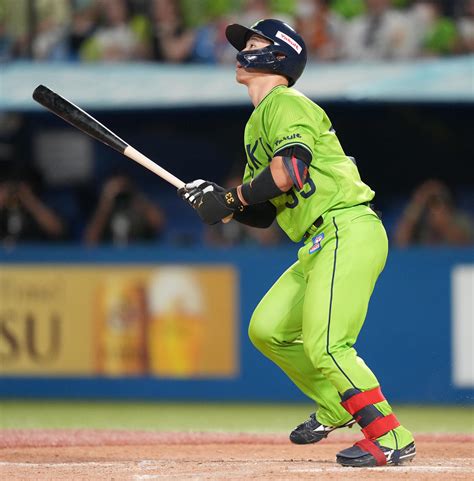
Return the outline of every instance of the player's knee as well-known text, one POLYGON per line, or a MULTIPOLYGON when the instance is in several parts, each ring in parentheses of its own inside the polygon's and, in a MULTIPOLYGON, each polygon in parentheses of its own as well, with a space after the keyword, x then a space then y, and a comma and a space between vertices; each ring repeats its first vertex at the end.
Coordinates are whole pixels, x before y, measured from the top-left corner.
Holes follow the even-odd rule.
POLYGON ((260 350, 264 350, 266 346, 271 343, 272 335, 268 328, 268 322, 265 322, 265 318, 260 315, 257 309, 252 316, 249 326, 248 331, 248 335, 251 341, 256 348, 260 350))

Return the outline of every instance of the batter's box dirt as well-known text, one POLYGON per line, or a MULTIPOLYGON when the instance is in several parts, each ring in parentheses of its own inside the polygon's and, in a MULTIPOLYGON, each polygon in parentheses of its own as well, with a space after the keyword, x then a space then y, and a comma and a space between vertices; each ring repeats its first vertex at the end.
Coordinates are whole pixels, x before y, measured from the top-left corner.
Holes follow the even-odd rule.
POLYGON ((335 463, 335 453, 359 439, 360 435, 333 435, 331 439, 312 446, 293 446, 284 435, 263 435, 214 433, 167 433, 87 430, 2 430, 0 434, 0 479, 41 481, 46 480, 127 480, 134 481, 157 480, 231 480, 356 480, 447 480, 473 480, 474 436, 438 435, 416 435, 418 455, 413 462, 403 466, 366 469, 344 468, 335 463))

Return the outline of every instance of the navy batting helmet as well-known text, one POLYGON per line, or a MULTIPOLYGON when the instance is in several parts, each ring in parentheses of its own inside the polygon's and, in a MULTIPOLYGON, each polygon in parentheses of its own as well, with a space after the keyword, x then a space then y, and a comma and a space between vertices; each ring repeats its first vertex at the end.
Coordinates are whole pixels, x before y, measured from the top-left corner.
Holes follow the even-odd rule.
POLYGON ((238 24, 229 25, 226 29, 226 36, 228 40, 238 51, 237 60, 244 68, 250 68, 268 72, 278 73, 288 78, 291 87, 301 75, 306 65, 307 53, 305 44, 301 36, 289 25, 279 20, 271 19, 265 19, 257 22, 249 28, 238 24), (246 45, 247 41, 253 33, 269 40, 272 44, 260 49, 242 52, 246 45))

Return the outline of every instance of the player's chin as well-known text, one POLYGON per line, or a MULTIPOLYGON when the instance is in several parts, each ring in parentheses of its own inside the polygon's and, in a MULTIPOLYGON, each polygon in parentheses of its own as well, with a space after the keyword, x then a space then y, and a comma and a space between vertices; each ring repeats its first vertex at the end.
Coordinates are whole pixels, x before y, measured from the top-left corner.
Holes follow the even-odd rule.
POLYGON ((238 68, 236 71, 236 80, 238 83, 246 85, 253 76, 251 71, 249 70, 251 69, 238 68))
POLYGON ((248 82, 248 78, 246 78, 245 73, 240 72, 244 69, 240 69, 236 71, 236 79, 237 83, 246 85, 245 84, 248 82))

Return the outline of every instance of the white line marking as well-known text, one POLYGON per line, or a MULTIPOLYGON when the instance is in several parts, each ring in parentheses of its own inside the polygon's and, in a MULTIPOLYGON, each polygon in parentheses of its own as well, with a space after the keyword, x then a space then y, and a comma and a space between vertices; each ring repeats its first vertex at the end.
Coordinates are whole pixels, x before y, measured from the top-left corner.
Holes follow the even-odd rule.
MULTIPOLYGON (((431 465, 389 466, 370 468, 356 468, 352 469, 345 467, 294 467, 288 466, 288 471, 295 473, 353 473, 357 471, 368 472, 380 472, 405 473, 472 473, 472 460, 468 458, 455 458, 457 462, 468 463, 464 466, 442 465, 435 466, 431 465)), ((0 467, 11 467, 36 469, 41 468, 67 468, 87 467, 115 468, 122 467, 132 471, 137 468, 140 470, 145 470, 160 469, 160 462, 156 460, 142 460, 136 463, 128 461, 106 462, 88 461, 64 463, 42 463, 16 462, 0 461, 0 467)), ((137 481, 142 481, 165 478, 182 477, 183 473, 177 474, 166 473, 168 474, 135 474, 133 479, 137 481)), ((244 465, 250 463, 243 460, 232 463, 235 465, 244 465)), ((255 464, 254 461, 249 464, 255 464)))
POLYGON ((22 462, 14 462, 0 461, 0 466, 21 467, 29 467, 33 468, 46 467, 50 468, 53 467, 75 467, 88 466, 111 467, 115 467, 118 465, 130 466, 133 462, 105 462, 85 461, 81 462, 59 463, 44 463, 22 462))
POLYGON ((174 475, 170 474, 162 475, 150 475, 146 474, 148 475, 134 475, 133 479, 136 481, 144 481, 149 480, 158 479, 166 477, 168 478, 171 477, 182 477, 182 475, 174 475))
POLYGON ((144 470, 148 470, 155 469, 160 467, 160 463, 158 461, 152 460, 142 460, 138 462, 138 467, 144 470))
MULTIPOLYGON (((375 472, 380 472, 387 471, 396 473, 425 472, 427 473, 432 472, 461 472, 472 473, 472 467, 468 466, 463 467, 445 466, 422 466, 391 466, 368 468, 354 468, 360 471, 364 471, 369 470, 375 472)), ((350 468, 344 467, 313 468, 293 468, 289 467, 287 471, 305 473, 336 472, 340 473, 342 472, 346 473, 353 472, 350 468)))

